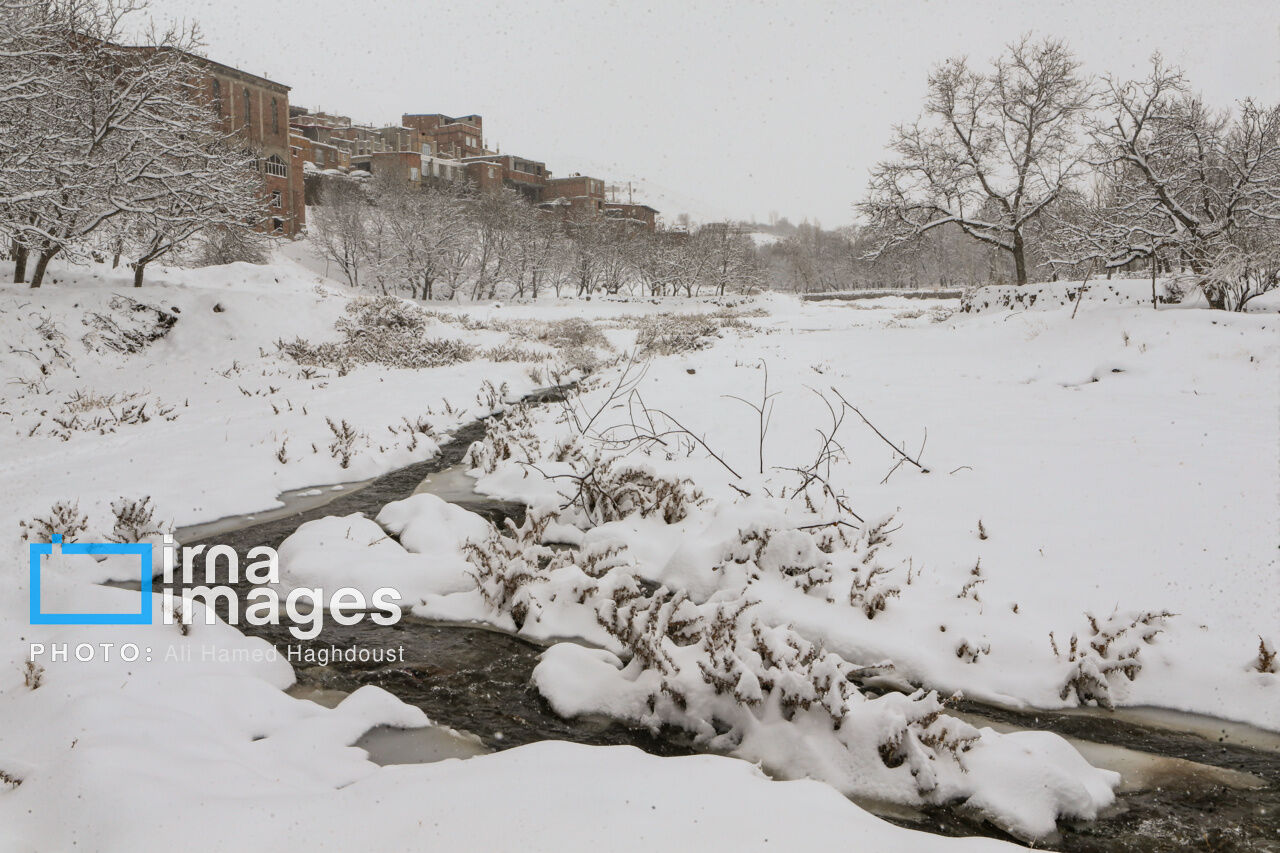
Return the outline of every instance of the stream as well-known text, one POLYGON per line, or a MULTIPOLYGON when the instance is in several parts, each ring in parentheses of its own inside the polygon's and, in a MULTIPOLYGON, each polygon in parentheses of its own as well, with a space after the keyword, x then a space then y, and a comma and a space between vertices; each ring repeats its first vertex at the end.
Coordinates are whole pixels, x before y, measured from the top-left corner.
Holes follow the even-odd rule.
MULTIPOLYGON (((999 707, 965 700, 956 707, 958 717, 1001 730, 1047 729, 1068 738, 1093 764, 1122 772, 1123 780, 1116 806, 1094 822, 1065 824, 1046 847, 1064 851, 1280 851, 1280 735, 1247 726, 1156 709, 1042 711, 999 707)), ((325 666, 295 665, 297 683, 290 693, 330 706, 362 685, 374 684, 423 709, 437 727, 425 730, 374 730, 357 742, 380 764, 459 758, 551 738, 595 745, 628 744, 660 756, 681 755, 696 751, 678 731, 651 732, 606 719, 561 719, 529 683, 542 647, 518 637, 479 626, 430 622, 405 614, 399 623, 385 628, 366 620, 348 627, 327 619, 314 644, 342 648, 404 646, 403 663, 331 663, 325 666)), ((487 423, 481 419, 459 429, 436 457, 363 482, 300 490, 282 495, 283 507, 179 529, 175 537, 185 545, 230 544, 242 557, 257 544, 277 547, 302 523, 327 516, 362 512, 372 518, 386 504, 426 490, 500 524, 507 517, 522 522, 524 505, 485 498, 475 493, 460 461, 471 443, 484 435, 487 423)), ((871 802, 859 804, 899 825, 951 836, 982 835, 1013 840, 994 827, 950 808, 913 809, 871 802)), ((284 626, 238 626, 282 648, 297 642, 284 626)), ((526 399, 543 404, 560 398, 554 388, 526 399)))

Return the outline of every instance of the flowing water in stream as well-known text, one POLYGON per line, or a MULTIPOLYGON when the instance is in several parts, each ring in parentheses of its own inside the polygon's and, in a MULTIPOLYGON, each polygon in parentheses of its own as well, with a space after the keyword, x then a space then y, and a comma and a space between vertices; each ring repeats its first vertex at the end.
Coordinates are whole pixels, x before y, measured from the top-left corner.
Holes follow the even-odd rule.
MULTIPOLYGON (((1120 771, 1124 777, 1117 806, 1097 821, 1066 826, 1047 847, 1067 851, 1280 851, 1280 735, 1233 724, 1153 709, 1111 713, 1090 709, 1071 711, 1026 711, 963 701, 956 711, 973 723, 1003 730, 1045 729, 1067 736, 1092 763, 1120 771)), ((695 750, 678 732, 651 733, 604 719, 565 720, 555 715, 529 681, 542 648, 520 638, 477 626, 433 623, 406 615, 398 624, 384 628, 366 620, 349 627, 328 620, 312 646, 404 648, 403 662, 296 665, 295 695, 331 705, 362 685, 374 684, 423 709, 439 727, 422 731, 373 730, 358 742, 379 764, 404 763, 468 756, 545 739, 561 739, 590 744, 629 744, 659 755, 687 754, 695 750)), ((302 523, 317 518, 361 512, 372 518, 385 504, 425 490, 499 523, 506 518, 522 521, 524 506, 476 495, 459 463, 469 444, 484 435, 484 420, 460 429, 439 456, 368 481, 287 493, 282 508, 216 521, 176 531, 183 545, 227 543, 242 555, 257 544, 276 547, 302 523)), ((951 808, 910 809, 865 802, 864 806, 901 825, 948 835, 1008 836, 951 808)), ((281 649, 298 643, 283 626, 239 626, 244 633, 265 638, 281 649)), ((556 400, 555 390, 533 398, 536 403, 556 400)))

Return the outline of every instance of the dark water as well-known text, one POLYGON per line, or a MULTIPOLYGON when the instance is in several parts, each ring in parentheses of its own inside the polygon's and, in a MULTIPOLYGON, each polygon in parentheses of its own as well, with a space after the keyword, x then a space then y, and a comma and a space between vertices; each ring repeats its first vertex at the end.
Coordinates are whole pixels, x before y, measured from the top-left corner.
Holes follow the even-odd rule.
MULTIPOLYGON (((601 745, 628 744, 662 756, 694 752, 677 732, 652 733, 605 720, 565 720, 557 716, 529 682, 541 648, 522 639, 480 627, 430 622, 405 615, 396 626, 380 627, 366 620, 349 627, 327 620, 320 636, 304 645, 373 648, 404 647, 404 661, 391 663, 331 663, 325 666, 294 665, 301 686, 348 691, 372 683, 423 709, 434 722, 477 735, 487 748, 503 749, 549 738, 601 745)), ((1063 826, 1059 837, 1044 845, 1050 849, 1098 853, 1105 851, 1280 851, 1280 753, 1118 719, 1103 712, 1088 714, 1015 711, 966 702, 956 709, 995 724, 1053 731, 1067 736, 1193 762, 1173 762, 1153 788, 1120 794, 1117 807, 1095 822, 1063 826), (1241 789, 1195 769, 1200 766, 1252 773, 1261 787, 1241 789)), ((277 546, 301 524, 316 518, 362 512, 372 518, 385 504, 411 495, 425 477, 458 464, 470 443, 484 436, 484 420, 463 427, 437 458, 392 472, 320 506, 230 529, 204 539, 180 540, 185 545, 231 544, 243 557, 254 545, 277 546)), ((1013 840, 999 830, 954 809, 930 808, 909 816, 896 812, 884 816, 901 825, 952 836, 982 835, 1013 840)), ((509 516, 520 523, 525 508, 518 504, 449 495, 449 499, 498 523, 509 516)), ((280 651, 299 644, 283 626, 241 626, 243 632, 270 640, 280 651)), ((550 391, 540 401, 556 399, 550 391)))

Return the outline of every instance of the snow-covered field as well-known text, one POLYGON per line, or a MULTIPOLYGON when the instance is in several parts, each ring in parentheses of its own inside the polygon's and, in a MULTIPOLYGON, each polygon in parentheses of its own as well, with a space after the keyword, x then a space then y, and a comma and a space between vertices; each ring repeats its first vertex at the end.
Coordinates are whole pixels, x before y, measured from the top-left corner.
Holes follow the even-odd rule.
MULTIPOLYGON (((949 716, 929 690, 1018 706, 1157 705, 1280 729, 1280 676, 1258 671, 1259 643, 1276 646, 1280 378, 1276 315, 1149 308, 1136 281, 1130 298, 1087 301, 1076 314, 1043 298, 1036 310, 955 312, 956 303, 898 299, 817 304, 770 296, 731 305, 633 300, 441 307, 420 334, 470 346, 470 357, 439 367, 307 366, 277 350, 277 341, 337 342, 353 296, 293 257, 272 264, 169 272, 136 292, 109 274, 65 271, 39 292, 0 287, 1 372, 7 381, 0 402, 0 535, 8 575, 0 602, 0 850, 151 848, 164 838, 198 849, 278 848, 777 849, 841 842, 855 849, 997 849, 998 841, 945 839, 896 828, 861 810, 840 793, 906 804, 962 802, 1021 837, 1045 837, 1059 816, 1091 817, 1111 802, 1116 776, 1093 768, 1056 735, 979 730, 949 716), (58 500, 76 503, 91 540, 112 530, 112 501, 150 497, 160 516, 181 525, 270 508, 284 490, 361 480, 432 455, 456 426, 497 409, 506 413, 471 456, 480 492, 527 502, 536 510, 517 538, 498 537, 483 520, 424 494, 385 508, 376 520, 331 518, 304 526, 281 548, 285 585, 396 585, 424 617, 481 621, 553 644, 534 675, 555 709, 686 728, 708 748, 756 762, 782 783, 731 757, 660 759, 633 750, 546 743, 440 764, 379 767, 352 744, 373 725, 423 727, 424 715, 375 687, 361 689, 332 710, 285 694, 293 671, 229 625, 107 627, 29 626, 21 522, 46 515, 58 500), (583 349, 545 331, 577 317, 601 327, 618 362, 586 378, 564 406, 512 407, 526 391, 575 374, 583 349), (38 675, 24 668, 30 642, 112 642, 151 647, 153 662, 46 662, 38 675)), ((109 609, 133 592, 69 582, 60 593, 86 609, 109 609)))
MULTIPOLYGON (((614 535, 638 554, 642 573, 704 595, 737 582, 706 573, 739 529, 763 518, 738 491, 780 495, 815 457, 832 422, 827 405, 841 395, 887 436, 924 464, 927 474, 906 463, 883 482, 899 456, 851 412, 837 434, 844 451, 824 475, 869 522, 893 516, 879 561, 893 570, 880 578, 899 591, 873 619, 854 615, 831 583, 806 592, 767 571, 755 583, 763 609, 854 660, 889 658, 913 681, 994 701, 1056 707, 1076 702, 1060 693, 1069 673, 1069 639, 1093 640, 1090 614, 1104 631, 1138 614, 1170 612, 1158 637, 1139 646, 1140 675, 1105 679, 1112 703, 1171 707, 1280 728, 1276 676, 1253 671, 1260 637, 1274 645, 1280 604, 1275 549, 1278 540, 1276 411, 1280 409, 1276 316, 1086 304, 1073 321, 1068 310, 945 316, 949 309, 885 299, 873 306, 775 303, 754 334, 730 334, 710 348, 651 362, 629 395, 600 416, 615 438, 631 436, 636 402, 673 416, 728 463, 728 468, 703 451, 639 454, 632 442, 629 455, 657 471, 692 478, 711 500, 676 526, 629 520, 594 527, 597 542, 614 535), (756 412, 767 368, 773 413, 761 450, 756 412)), ((536 503, 562 485, 506 462, 480 479, 480 490, 536 503)), ((552 411, 533 415, 542 448, 571 431, 552 411)), ((592 412, 612 388, 603 382, 580 403, 592 412)))

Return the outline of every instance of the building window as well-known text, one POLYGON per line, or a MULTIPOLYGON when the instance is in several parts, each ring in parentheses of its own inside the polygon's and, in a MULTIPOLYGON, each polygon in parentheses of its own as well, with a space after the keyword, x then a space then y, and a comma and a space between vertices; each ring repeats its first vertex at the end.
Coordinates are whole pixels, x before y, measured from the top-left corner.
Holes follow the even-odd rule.
POLYGON ((250 93, 248 87, 242 89, 243 107, 243 119, 245 127, 247 128, 252 126, 251 114, 250 93))
POLYGON ((223 112, 222 93, 220 81, 215 77, 212 82, 213 105, 217 115, 222 118, 223 112))
POLYGON ((263 171, 268 175, 283 178, 287 178, 287 165, 276 155, 271 155, 267 160, 263 161, 263 171))
POLYGON ((276 98, 272 98, 271 103, 272 134, 279 134, 279 122, 278 103, 276 98))
POLYGON ((274 208, 282 208, 282 192, 278 190, 272 192, 271 206, 274 208))

